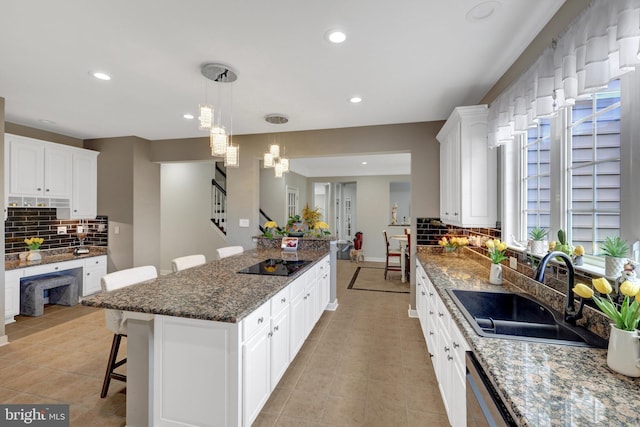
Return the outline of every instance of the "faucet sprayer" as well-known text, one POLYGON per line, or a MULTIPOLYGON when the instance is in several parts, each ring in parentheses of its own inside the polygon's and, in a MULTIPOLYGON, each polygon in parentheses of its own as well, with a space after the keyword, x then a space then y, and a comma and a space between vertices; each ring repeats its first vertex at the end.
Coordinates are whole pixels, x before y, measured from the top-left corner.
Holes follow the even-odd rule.
POLYGON ((534 278, 537 281, 544 283, 544 275, 547 264, 551 258, 556 257, 562 258, 567 268, 568 273, 567 288, 567 292, 564 316, 565 322, 575 325, 577 320, 583 317, 582 312, 584 304, 584 301, 581 297, 578 309, 576 311, 574 304, 574 294, 573 290, 574 284, 575 270, 571 258, 563 252, 557 251, 549 253, 542 258, 539 265, 534 278))

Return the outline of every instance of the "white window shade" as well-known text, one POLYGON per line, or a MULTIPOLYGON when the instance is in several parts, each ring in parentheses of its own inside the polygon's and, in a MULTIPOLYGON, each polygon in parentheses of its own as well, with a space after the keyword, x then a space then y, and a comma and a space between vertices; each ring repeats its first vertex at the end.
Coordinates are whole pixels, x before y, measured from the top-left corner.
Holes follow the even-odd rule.
POLYGON ((606 88, 610 81, 629 71, 633 71, 640 62, 638 57, 640 46, 640 0, 594 0, 590 6, 576 19, 554 45, 546 50, 530 69, 526 72, 509 88, 496 98, 490 106, 488 122, 490 147, 495 147, 512 141, 515 134, 523 132, 540 118, 552 115, 560 108, 574 105, 577 97, 606 88))

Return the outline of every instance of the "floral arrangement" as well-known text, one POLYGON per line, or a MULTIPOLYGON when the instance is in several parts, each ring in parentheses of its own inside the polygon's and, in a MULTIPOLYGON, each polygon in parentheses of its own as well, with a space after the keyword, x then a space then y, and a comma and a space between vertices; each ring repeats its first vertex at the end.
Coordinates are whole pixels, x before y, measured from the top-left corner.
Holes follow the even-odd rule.
POLYGON ((35 237, 30 237, 32 238, 28 238, 24 239, 24 242, 30 250, 38 250, 42 244, 43 244, 44 240, 43 238, 35 237))
POLYGON ((267 237, 267 238, 271 239, 274 237, 274 233, 278 233, 278 224, 274 221, 266 221, 263 226, 264 231, 263 232, 263 237, 267 237))
POLYGON ((640 282, 627 280, 622 283, 619 288, 620 292, 625 296, 619 310, 610 295, 612 288, 606 278, 600 278, 598 279, 592 279, 592 286, 601 294, 606 294, 606 299, 600 296, 596 296, 593 289, 582 283, 577 284, 572 290, 581 297, 587 299, 591 298, 604 314, 612 320, 617 328, 626 331, 632 331, 636 329, 640 320, 640 282))
POLYGON ((320 236, 325 235, 330 235, 329 226, 326 222, 321 221, 317 221, 314 226, 314 230, 316 230, 316 234, 320 236))
POLYGON ((507 259, 505 252, 508 246, 506 242, 502 242, 498 239, 490 239, 485 242, 485 246, 487 247, 489 256, 493 264, 499 264, 503 261, 507 259))
POLYGON ((469 239, 466 237, 460 237, 456 236, 448 237, 444 236, 438 241, 438 245, 444 247, 447 252, 451 252, 455 251, 459 247, 461 247, 469 245, 469 239))

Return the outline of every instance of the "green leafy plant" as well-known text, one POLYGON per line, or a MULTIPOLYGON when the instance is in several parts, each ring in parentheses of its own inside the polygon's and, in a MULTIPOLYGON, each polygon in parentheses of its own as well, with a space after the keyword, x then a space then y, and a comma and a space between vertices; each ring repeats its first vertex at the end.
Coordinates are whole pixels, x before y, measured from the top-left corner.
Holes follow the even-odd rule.
POLYGON ((601 311, 614 322, 617 328, 626 331, 634 331, 637 327, 640 320, 640 282, 625 281, 620 286, 620 293, 624 295, 624 299, 619 309, 617 305, 611 300, 610 294, 613 290, 608 281, 604 278, 592 279, 592 286, 601 294, 606 294, 606 299, 600 296, 595 295, 593 289, 583 284, 577 284, 573 289, 576 294, 583 298, 592 298, 601 311))
POLYGON ((547 234, 547 231, 543 229, 538 227, 534 227, 530 232, 529 235, 532 240, 537 241, 543 241, 547 234))
POLYGON ((601 246, 601 250, 603 255, 617 258, 623 258, 627 256, 628 248, 627 241, 622 239, 616 235, 615 237, 607 236, 601 246))

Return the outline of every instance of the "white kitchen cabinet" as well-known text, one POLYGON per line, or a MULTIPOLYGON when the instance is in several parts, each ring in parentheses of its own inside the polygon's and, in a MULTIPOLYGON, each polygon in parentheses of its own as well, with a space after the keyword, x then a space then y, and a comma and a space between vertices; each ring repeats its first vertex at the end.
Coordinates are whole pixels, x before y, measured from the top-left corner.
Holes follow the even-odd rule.
POLYGON ((329 255, 319 262, 317 269, 318 291, 318 300, 319 312, 318 316, 320 317, 325 309, 326 310, 328 305, 330 301, 330 262, 329 255))
MULTIPOLYGON (((270 318, 265 321, 259 322, 259 327, 253 331, 253 335, 246 338, 242 347, 243 387, 243 415, 245 420, 254 420, 257 416, 269 397, 271 390, 270 375, 271 357, 270 359, 271 345, 270 338, 272 334, 270 326, 270 318)), ((246 321, 254 321, 248 317, 246 321)), ((269 306, 271 302, 267 302, 265 305, 269 306)), ((271 312, 267 307, 267 313, 271 312)))
POLYGON ((98 152, 5 133, 5 206, 10 207, 46 207, 57 208, 58 219, 94 219, 97 213, 97 158, 98 152))
POLYGON ((443 301, 433 286, 419 262, 416 267, 416 305, 427 344, 443 401, 450 423, 454 427, 462 427, 466 425, 466 376, 465 353, 469 348, 466 341, 443 301))
POLYGON ((302 346, 306 337, 305 306, 306 299, 305 296, 305 280, 302 278, 298 278, 294 283, 290 285, 291 293, 290 316, 290 360, 293 360, 302 346))
POLYGON ((442 222, 461 227, 495 227, 497 211, 497 151, 489 149, 487 142, 487 118, 488 110, 486 105, 456 107, 437 136, 440 146, 440 213, 442 222))
POLYGON ((60 219, 94 219, 97 215, 97 157, 99 152, 88 150, 75 151, 72 158, 73 182, 72 188, 71 207, 67 209, 58 209, 57 216, 60 219))
POLYGON ((101 279, 107 272, 107 258, 106 254, 101 256, 87 258, 84 260, 83 283, 83 288, 81 292, 82 296, 90 295, 101 291, 101 279))
POLYGON ((7 135, 7 142, 5 146, 8 163, 9 195, 24 196, 49 197, 70 199, 72 188, 72 173, 71 169, 72 157, 71 150, 57 144, 48 143, 34 139, 7 135))
POLYGON ((15 270, 7 270, 5 273, 5 324, 11 323, 15 322, 14 317, 20 313, 20 280, 24 275, 24 269, 17 269, 15 270))

